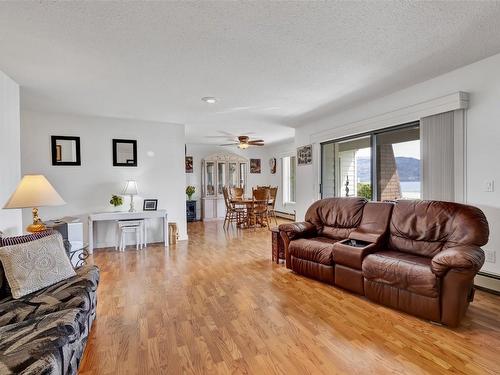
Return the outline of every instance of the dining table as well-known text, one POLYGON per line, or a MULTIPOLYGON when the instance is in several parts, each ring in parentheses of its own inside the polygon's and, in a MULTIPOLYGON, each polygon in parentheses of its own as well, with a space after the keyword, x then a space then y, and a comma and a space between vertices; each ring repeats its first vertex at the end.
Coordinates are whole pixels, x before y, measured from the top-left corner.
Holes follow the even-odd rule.
MULTIPOLYGON (((256 219, 254 226, 252 225, 250 220, 253 216, 254 204, 262 203, 262 201, 254 200, 253 197, 239 197, 235 198, 230 198, 230 202, 236 206, 244 206, 246 209, 246 214, 245 219, 237 224, 240 228, 250 228, 254 227, 258 224, 261 226, 265 226, 265 224, 260 222, 258 223, 256 219)), ((266 203, 269 204, 269 201, 266 203)))

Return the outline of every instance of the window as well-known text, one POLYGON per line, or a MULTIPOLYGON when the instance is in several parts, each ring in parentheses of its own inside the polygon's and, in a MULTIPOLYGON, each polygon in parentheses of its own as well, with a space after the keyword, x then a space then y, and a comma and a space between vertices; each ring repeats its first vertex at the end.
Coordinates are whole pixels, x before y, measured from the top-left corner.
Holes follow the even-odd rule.
POLYGON ((295 203, 296 197, 296 156, 290 156, 282 158, 283 184, 283 204, 295 203))
POLYGON ((350 197, 355 196, 378 200, 417 199, 421 197, 420 170, 420 134, 419 123, 412 123, 393 128, 381 130, 360 136, 323 143, 321 149, 321 198, 332 197, 350 197))
POLYGON ((376 197, 378 201, 404 199, 418 199, 421 197, 420 170, 420 139, 419 126, 414 127, 406 127, 376 134, 377 172, 377 193, 376 197))
POLYGON ((247 176, 246 172, 247 164, 245 163, 240 163, 240 183, 239 187, 245 189, 246 189, 246 176, 247 176))
POLYGON ((369 135, 363 137, 324 144, 322 148, 322 197, 353 197, 357 196, 372 199, 371 148, 371 139, 369 135))

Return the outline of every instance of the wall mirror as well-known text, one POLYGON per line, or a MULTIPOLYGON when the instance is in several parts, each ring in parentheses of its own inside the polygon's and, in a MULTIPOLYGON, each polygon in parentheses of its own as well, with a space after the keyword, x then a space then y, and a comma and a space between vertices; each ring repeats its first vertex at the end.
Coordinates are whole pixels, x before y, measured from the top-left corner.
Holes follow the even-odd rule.
POLYGON ((133 140, 113 139, 113 166, 120 166, 137 167, 137 141, 133 140))
POLYGON ((81 165, 80 146, 80 137, 62 136, 51 136, 51 143, 52 165, 57 166, 77 166, 81 165))

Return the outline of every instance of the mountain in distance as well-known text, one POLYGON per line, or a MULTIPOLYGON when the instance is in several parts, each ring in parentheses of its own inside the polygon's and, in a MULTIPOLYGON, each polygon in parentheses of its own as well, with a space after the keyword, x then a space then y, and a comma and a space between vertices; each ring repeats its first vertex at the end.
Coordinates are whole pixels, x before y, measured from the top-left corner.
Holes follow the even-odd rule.
MULTIPOLYGON (((420 181, 420 160, 415 158, 409 157, 396 157, 396 163, 400 180, 401 182, 410 181, 420 181)), ((366 183, 370 181, 370 173, 371 165, 370 158, 361 157, 357 159, 357 175, 358 181, 366 183)))
POLYGON ((396 157, 396 163, 400 180, 401 181, 420 181, 420 160, 415 158, 409 157, 396 157))

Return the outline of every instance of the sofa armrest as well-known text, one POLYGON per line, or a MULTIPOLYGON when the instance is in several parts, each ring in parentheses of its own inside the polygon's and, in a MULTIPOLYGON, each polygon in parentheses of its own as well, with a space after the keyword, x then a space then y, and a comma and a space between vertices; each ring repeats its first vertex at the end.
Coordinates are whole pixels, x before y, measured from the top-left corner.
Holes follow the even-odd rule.
POLYGON ((457 246, 448 248, 435 255, 432 260, 431 267, 433 273, 440 277, 444 276, 449 269, 468 270, 474 273, 477 273, 484 263, 485 259, 484 251, 480 248, 476 246, 468 245, 470 246, 457 246))
POLYGON ((296 222, 294 223, 283 224, 279 225, 279 229, 280 233, 285 233, 289 241, 299 238, 309 237, 317 235, 317 231, 315 226, 308 222, 296 222))
POLYGON ((289 252, 289 242, 295 239, 302 238, 313 237, 317 235, 317 231, 316 227, 312 224, 308 222, 295 222, 297 223, 281 224, 279 228, 280 235, 283 240, 284 249, 285 255, 285 263, 287 268, 291 268, 291 256, 289 252))

